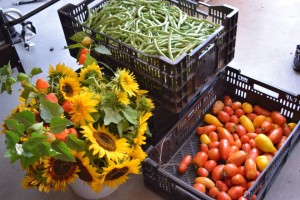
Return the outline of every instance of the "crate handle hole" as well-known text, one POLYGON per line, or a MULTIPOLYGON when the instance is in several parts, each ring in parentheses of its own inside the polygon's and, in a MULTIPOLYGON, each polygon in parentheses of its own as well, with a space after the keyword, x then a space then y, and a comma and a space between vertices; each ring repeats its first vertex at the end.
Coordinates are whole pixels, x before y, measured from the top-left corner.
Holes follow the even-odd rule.
POLYGON ((271 90, 256 84, 253 84, 253 88, 258 91, 270 96, 275 97, 273 98, 278 98, 279 96, 279 94, 271 90))

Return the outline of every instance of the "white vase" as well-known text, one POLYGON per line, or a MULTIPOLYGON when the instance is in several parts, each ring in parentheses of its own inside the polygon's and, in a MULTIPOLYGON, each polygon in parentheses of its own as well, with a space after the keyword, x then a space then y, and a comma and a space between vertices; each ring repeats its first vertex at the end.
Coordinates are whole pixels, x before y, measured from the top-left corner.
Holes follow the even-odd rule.
POLYGON ((108 196, 114 192, 117 188, 110 188, 106 186, 99 192, 94 192, 90 187, 90 186, 83 181, 79 179, 77 179, 70 185, 73 191, 79 196, 83 198, 91 200, 104 198, 108 196))

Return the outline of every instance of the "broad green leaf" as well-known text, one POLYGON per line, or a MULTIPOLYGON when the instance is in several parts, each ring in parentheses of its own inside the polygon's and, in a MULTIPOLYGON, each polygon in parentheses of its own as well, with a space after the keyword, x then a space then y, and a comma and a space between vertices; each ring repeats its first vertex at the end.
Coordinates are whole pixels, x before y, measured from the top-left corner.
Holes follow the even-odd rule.
POLYGON ((28 83, 26 85, 22 84, 24 89, 20 96, 25 99, 27 99, 30 93, 33 92, 34 92, 34 86, 32 84, 28 83))
POLYGON ((27 133, 37 132, 35 133, 42 134, 43 130, 43 122, 39 122, 41 123, 36 123, 29 127, 27 131, 29 132, 27 133))
POLYGON ((120 116, 119 112, 116 111, 110 107, 107 107, 103 109, 105 113, 104 124, 105 125, 109 125, 111 123, 116 123, 116 124, 120 122, 122 119, 121 114, 120 116))
POLYGON ((66 140, 66 143, 68 147, 72 149, 78 151, 76 152, 80 152, 84 150, 84 141, 78 139, 75 135, 76 134, 69 134, 66 140))
POLYGON ((33 132, 31 135, 29 142, 30 141, 41 142, 45 140, 46 138, 47 140, 47 136, 40 134, 36 132, 33 132))
POLYGON ((71 36, 70 39, 78 43, 80 43, 85 36, 88 35, 83 31, 79 31, 81 32, 78 32, 71 36))
POLYGON ((25 129, 26 130, 35 123, 35 115, 30 111, 26 110, 24 111, 23 111, 16 113, 12 115, 13 119, 17 120, 20 123, 24 125, 25 129))
POLYGON ((52 118, 50 122, 50 131, 54 133, 59 133, 66 129, 68 126, 73 125, 73 123, 67 119, 65 118, 63 118, 56 116, 52 118))
POLYGON ((84 62, 83 66, 86 67, 89 65, 94 64, 92 63, 97 63, 97 60, 93 57, 88 54, 86 54, 86 60, 84 62))
POLYGON ((52 118, 56 116, 61 116, 63 113, 64 112, 61 106, 60 106, 56 103, 50 101, 44 100, 46 99, 41 98, 41 103, 40 107, 41 111, 41 117, 46 123, 50 123, 52 118))
POLYGON ((13 71, 11 67, 10 62, 8 64, 3 66, 3 68, 1 65, 2 70, 1 68, 1 75, 10 75, 14 72, 13 71))
POLYGON ((17 122, 16 120, 12 119, 6 119, 8 120, 4 120, 6 126, 9 130, 13 131, 19 135, 20 136, 24 135, 25 130, 24 125, 17 122))
POLYGON ((25 80, 28 81, 29 80, 29 76, 27 74, 23 73, 19 73, 17 76, 17 80, 20 82, 25 80))
POLYGON ((84 45, 80 43, 75 43, 77 44, 69 45, 68 48, 70 49, 81 48, 85 48, 85 46, 84 45))
POLYGON ((39 74, 43 72, 41 68, 33 68, 30 73, 30 75, 31 77, 35 75, 39 74))
POLYGON ((133 124, 137 124, 137 111, 130 107, 131 106, 127 106, 123 108, 122 107, 121 111, 126 119, 131 123, 133 124))
POLYGON ((10 158, 11 162, 12 163, 13 163, 19 159, 20 159, 20 157, 16 152, 16 151, 11 149, 7 149, 5 153, 4 157, 10 158))
POLYGON ((117 124, 118 134, 119 132, 119 137, 122 137, 124 132, 128 129, 129 125, 128 121, 122 120, 117 124))
POLYGON ((29 91, 26 101, 26 105, 29 105, 33 98, 34 99, 37 95, 38 94, 32 91, 29 91))
POLYGON ((109 51, 108 47, 107 49, 104 45, 97 45, 94 49, 97 53, 107 55, 111 55, 113 54, 109 51))
POLYGON ((19 137, 17 133, 13 131, 8 131, 7 133, 6 131, 5 138, 6 139, 5 142, 8 150, 9 149, 15 149, 15 143, 16 145, 19 141, 19 137))
POLYGON ((65 144, 67 143, 65 143, 57 140, 52 143, 52 148, 59 153, 54 157, 57 159, 61 159, 61 160, 69 162, 69 161, 74 162, 75 162, 75 159, 72 153, 71 152, 70 148, 65 144))

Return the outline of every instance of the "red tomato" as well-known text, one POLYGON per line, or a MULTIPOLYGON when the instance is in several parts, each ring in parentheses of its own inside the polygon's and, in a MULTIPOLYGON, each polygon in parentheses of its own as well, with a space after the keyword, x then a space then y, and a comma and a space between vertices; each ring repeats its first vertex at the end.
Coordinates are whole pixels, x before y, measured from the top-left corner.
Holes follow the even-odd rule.
POLYGON ((232 135, 235 141, 238 139, 239 139, 239 138, 238 134, 234 133, 232 135))
POLYGON ((211 124, 203 126, 201 126, 197 127, 196 131, 198 135, 207 134, 216 130, 216 126, 211 124))
POLYGON ((235 110, 235 115, 238 117, 242 117, 240 116, 245 115, 245 113, 243 109, 240 108, 235 110))
POLYGON ((256 148, 252 148, 248 154, 248 158, 247 156, 248 159, 253 159, 255 162, 256 158, 260 155, 260 150, 259 149, 255 147, 256 148))
POLYGON ((249 137, 246 135, 244 135, 240 137, 240 139, 242 142, 243 143, 249 143, 249 137))
POLYGON ((245 188, 247 187, 247 181, 244 176, 241 175, 241 174, 237 174, 231 178, 231 180, 232 184, 237 186, 241 186, 245 188))
POLYGON ((230 115, 226 112, 222 110, 223 111, 218 112, 217 117, 218 115, 218 119, 221 121, 219 122, 225 123, 230 121, 230 115))
POLYGON ((277 125, 282 126, 286 123, 286 119, 280 112, 276 111, 272 111, 271 114, 271 119, 272 119, 274 123, 279 124, 277 125))
POLYGON ((200 144, 200 151, 203 151, 207 153, 209 149, 209 146, 206 144, 200 144))
POLYGON ((285 136, 282 136, 281 140, 280 140, 276 146, 277 149, 280 149, 287 139, 289 137, 285 136))
POLYGON ((240 150, 237 146, 233 145, 231 147, 230 145, 230 150, 228 156, 229 157, 233 154, 239 151, 240 150))
POLYGON ((234 110, 229 106, 224 106, 223 111, 227 112, 230 116, 234 115, 234 110))
POLYGON ((220 192, 220 191, 216 186, 212 186, 214 187, 210 188, 208 193, 210 197, 214 198, 218 197, 217 196, 220 192))
POLYGON ((262 133, 262 129, 260 127, 256 127, 258 128, 255 128, 255 133, 259 134, 262 133))
POLYGON ((245 176, 245 167, 244 166, 240 166, 239 165, 237 174, 241 174, 239 175, 245 176))
POLYGON ((247 113, 246 116, 253 122, 255 118, 257 115, 254 113, 247 113))
POLYGON ((193 158, 193 163, 198 167, 202 167, 208 159, 208 154, 206 152, 202 151, 201 151, 197 153, 196 154, 193 158))
POLYGON ((221 180, 223 177, 222 172, 225 165, 223 164, 219 164, 221 165, 217 165, 213 170, 211 176, 212 179, 215 183, 217 180, 221 180))
POLYGON ((217 180, 216 183, 216 187, 219 188, 220 192, 221 191, 227 192, 228 191, 228 187, 225 182, 221 181, 222 180, 217 180))
POLYGON ((208 135, 209 139, 213 142, 214 141, 219 141, 219 137, 217 133, 214 131, 212 133, 211 131, 208 135))
POLYGON ((287 137, 291 134, 292 130, 291 129, 288 125, 284 125, 283 128, 283 135, 287 137))
POLYGON ((236 124, 237 126, 239 123, 239 119, 236 115, 232 114, 234 115, 231 115, 231 117, 230 121, 236 124))
POLYGON ((225 128, 231 133, 235 133, 236 129, 236 124, 232 122, 226 122, 225 124, 225 128))
POLYGON ((230 196, 225 192, 222 191, 218 194, 217 199, 218 200, 231 200, 230 196))
POLYGON ((271 131, 272 127, 272 122, 268 120, 266 120, 262 122, 261 127, 261 131, 264 133, 269 133, 267 132, 271 131))
POLYGON ((219 143, 219 141, 214 141, 209 144, 209 149, 216 148, 220 147, 219 146, 220 141, 219 143))
POLYGON ((220 142, 219 149, 220 155, 223 160, 226 160, 228 158, 230 150, 230 144, 228 140, 226 139, 221 139, 220 142))
POLYGON ((242 196, 243 195, 244 189, 242 186, 235 186, 231 187, 228 191, 228 194, 232 200, 236 200, 242 196))
POLYGON ((178 167, 178 172, 181 173, 185 173, 192 160, 192 156, 188 154, 184 156, 181 161, 178 167))
POLYGON ((275 144, 279 143, 282 138, 283 134, 283 129, 281 127, 277 127, 279 128, 272 129, 268 135, 268 136, 271 140, 273 144, 275 144))
POLYGON ((225 177, 223 181, 224 181, 224 182, 228 187, 229 188, 233 186, 232 181, 231 183, 231 178, 229 177, 225 177))
POLYGON ((196 172, 198 176, 205 177, 206 177, 210 174, 209 173, 206 168, 202 167, 198 167, 196 172))
POLYGON ((250 139, 255 139, 258 135, 259 134, 252 132, 250 132, 246 134, 249 138, 250 139))
POLYGON ((227 164, 230 163, 235 164, 237 167, 243 164, 244 164, 245 160, 246 162, 247 157, 247 153, 245 151, 241 150, 237 151, 239 152, 236 152, 229 156, 226 162, 227 164))
POLYGON ((251 149, 251 147, 249 143, 244 143, 243 142, 242 147, 241 149, 246 152, 249 153, 251 149))
POLYGON ((217 162, 214 160, 208 160, 204 165, 204 167, 210 174, 217 165, 217 162))
POLYGON ((212 160, 219 161, 221 157, 220 154, 219 149, 217 148, 213 148, 211 149, 207 152, 208 158, 208 159, 212 160))
POLYGON ((254 105, 253 110, 253 112, 259 115, 263 115, 267 117, 271 116, 271 113, 267 110, 266 109, 261 107, 262 106, 256 105, 254 105))
POLYGON ((255 179, 257 175, 257 168, 255 160, 251 159, 248 158, 246 161, 244 167, 245 165, 246 178, 251 179, 255 179))
POLYGON ((194 188, 199 191, 205 194, 206 192, 206 187, 201 183, 194 183, 193 188, 194 188))
POLYGON ((217 127, 217 132, 219 136, 220 141, 222 139, 227 139, 230 145, 233 145, 234 143, 234 139, 231 133, 226 129, 222 127, 217 127))
POLYGON ((225 164, 224 168, 223 169, 224 176, 229 177, 231 177, 237 174, 238 170, 238 167, 234 164, 232 164, 228 163, 230 164, 225 164))
POLYGON ((244 134, 245 136, 247 132, 246 131, 245 127, 242 125, 240 124, 236 126, 236 133, 240 136, 238 137, 242 137, 244 134))
POLYGON ((236 141, 235 139, 234 146, 237 146, 239 150, 240 148, 241 150, 242 144, 242 143, 240 139, 237 139, 236 141))
POLYGON ((227 106, 231 106, 232 102, 232 100, 230 96, 226 95, 225 97, 224 95, 224 105, 227 106))
POLYGON ((255 139, 251 139, 250 138, 249 143, 251 147, 251 148, 255 148, 256 146, 255 139))
POLYGON ((231 104, 231 108, 234 110, 241 109, 242 107, 242 103, 239 101, 235 101, 231 104))

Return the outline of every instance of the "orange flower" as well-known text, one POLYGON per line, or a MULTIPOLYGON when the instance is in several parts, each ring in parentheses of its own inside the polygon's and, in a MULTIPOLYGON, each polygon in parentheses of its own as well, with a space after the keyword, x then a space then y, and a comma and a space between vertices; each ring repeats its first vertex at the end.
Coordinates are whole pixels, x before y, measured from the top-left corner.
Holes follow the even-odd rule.
POLYGON ((48 88, 49 87, 49 83, 45 80, 41 78, 39 78, 38 80, 37 78, 36 84, 36 88, 42 90, 44 90, 48 88))

